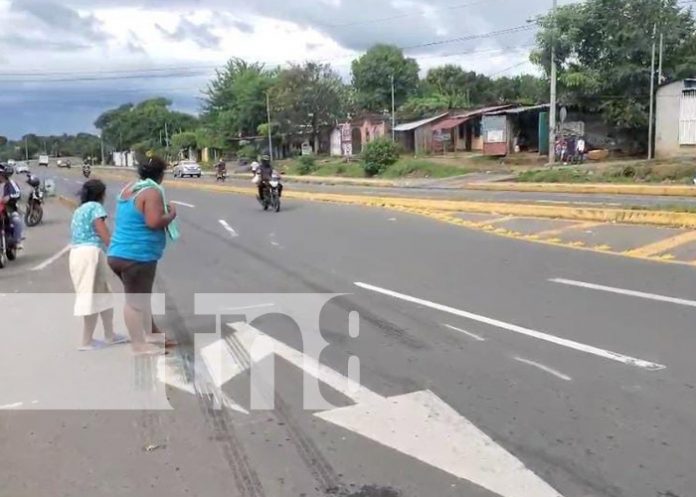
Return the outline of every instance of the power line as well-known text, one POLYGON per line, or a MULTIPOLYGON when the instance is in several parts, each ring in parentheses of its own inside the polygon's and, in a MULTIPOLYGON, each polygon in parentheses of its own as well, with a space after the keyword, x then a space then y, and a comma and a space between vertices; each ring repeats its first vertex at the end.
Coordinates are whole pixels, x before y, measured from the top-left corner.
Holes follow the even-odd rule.
POLYGON ((536 29, 536 23, 530 23, 522 25, 481 34, 463 36, 449 39, 435 41, 403 47, 402 50, 409 50, 417 48, 423 48, 467 41, 489 38, 522 32, 536 29))
MULTIPOLYGON (((361 20, 363 21, 357 21, 340 24, 324 24, 325 27, 334 28, 341 28, 358 26, 360 25, 373 24, 398 20, 410 17, 421 16, 425 14, 422 11, 417 13, 406 13, 393 15, 380 18, 361 20)), ((431 10, 438 11, 448 11, 462 9, 468 7, 491 2, 493 0, 479 0, 477 1, 434 8, 431 10)))

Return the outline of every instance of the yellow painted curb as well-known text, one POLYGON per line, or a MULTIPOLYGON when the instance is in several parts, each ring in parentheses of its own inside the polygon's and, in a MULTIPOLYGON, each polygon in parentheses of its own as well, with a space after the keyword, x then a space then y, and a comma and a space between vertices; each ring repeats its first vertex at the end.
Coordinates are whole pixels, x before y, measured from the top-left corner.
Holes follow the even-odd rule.
POLYGON ((498 183, 470 183, 464 189, 471 190, 495 191, 536 192, 559 193, 598 194, 664 196, 676 196, 689 197, 696 196, 696 187, 680 185, 653 185, 631 184, 584 184, 562 183, 529 183, 502 182, 498 183))
MULTIPOLYGON (((692 228, 696 228, 696 214, 680 212, 571 206, 467 201, 373 196, 294 191, 289 189, 284 191, 284 198, 320 202, 326 202, 375 207, 414 209, 422 211, 461 212, 492 214, 503 216, 533 217, 598 222, 612 222, 628 224, 640 224, 692 228)), ((177 181, 165 180, 163 184, 167 187, 249 195, 256 195, 256 189, 252 187, 248 188, 214 184, 188 183, 177 181)))

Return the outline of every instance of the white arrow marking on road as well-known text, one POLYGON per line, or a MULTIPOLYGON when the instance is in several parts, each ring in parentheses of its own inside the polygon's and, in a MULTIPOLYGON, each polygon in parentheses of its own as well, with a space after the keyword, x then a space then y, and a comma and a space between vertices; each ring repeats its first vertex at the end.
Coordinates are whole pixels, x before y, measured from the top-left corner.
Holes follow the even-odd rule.
POLYGON ((239 236, 237 232, 224 220, 219 220, 219 222, 223 227, 224 229, 230 233, 233 237, 237 237, 239 236))
POLYGON ((652 371, 665 369, 665 365, 659 364, 618 353, 545 333, 495 319, 451 307, 368 284, 359 282, 354 282, 358 287, 398 299, 462 317, 527 336, 614 361, 652 371))
POLYGON ((177 205, 186 207, 191 208, 195 208, 195 205, 179 201, 171 201, 171 203, 177 205))
MULTIPOLYGON (((455 476, 469 481, 503 497, 562 497, 559 493, 530 470, 518 459, 508 452, 429 390, 387 398, 374 392, 304 354, 244 323, 236 323, 228 325, 237 330, 232 339, 249 352, 259 338, 266 349, 258 355, 259 347, 254 347, 254 359, 258 361, 272 354, 276 354, 354 401, 356 405, 313 414, 326 421, 361 435, 455 476)), ((232 365, 225 370, 218 379, 230 379, 238 374, 239 366, 232 365)))

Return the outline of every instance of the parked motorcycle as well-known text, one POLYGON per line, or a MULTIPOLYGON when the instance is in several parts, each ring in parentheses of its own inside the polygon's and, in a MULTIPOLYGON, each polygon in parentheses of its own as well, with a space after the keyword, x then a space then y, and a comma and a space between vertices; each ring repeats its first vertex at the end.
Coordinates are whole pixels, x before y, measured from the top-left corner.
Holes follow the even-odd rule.
POLYGON ((17 241, 14 234, 14 227, 4 204, 0 204, 0 269, 6 267, 8 261, 16 260, 17 255, 17 241))
POLYGON ((34 176, 30 176, 27 182, 32 189, 27 200, 27 205, 24 219, 26 226, 31 227, 35 226, 41 223, 44 213, 43 208, 44 196, 44 192, 42 188, 40 179, 34 176))

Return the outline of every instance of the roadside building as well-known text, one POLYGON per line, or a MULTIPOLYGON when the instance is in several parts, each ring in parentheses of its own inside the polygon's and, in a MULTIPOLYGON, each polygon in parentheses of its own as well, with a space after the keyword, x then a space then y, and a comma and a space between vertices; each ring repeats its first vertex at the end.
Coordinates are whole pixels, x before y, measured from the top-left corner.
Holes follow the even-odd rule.
POLYGON ((477 151, 483 151, 482 122, 484 115, 491 112, 501 110, 511 107, 513 105, 502 105, 465 111, 451 116, 433 125, 433 132, 432 153, 439 153, 477 151))
POLYGON ((484 155, 495 156, 505 156, 509 154, 520 152, 539 152, 542 138, 548 135, 548 115, 549 103, 540 105, 513 107, 489 112, 483 116, 482 130, 483 138, 483 149, 484 155))
POLYGON ((696 156, 696 78, 682 80, 663 85, 657 90, 656 101, 655 148, 656 157, 696 156))
POLYGON ((363 150, 364 146, 376 139, 387 136, 390 132, 390 126, 388 122, 380 116, 365 116, 348 122, 338 124, 331 132, 330 143, 330 152, 332 156, 340 156, 349 157, 360 154, 363 150))
POLYGON ((433 148, 433 131, 436 124, 448 118, 449 113, 443 113, 438 115, 417 121, 397 125, 394 129, 397 141, 400 143, 405 152, 417 155, 428 154, 432 152, 433 148))

